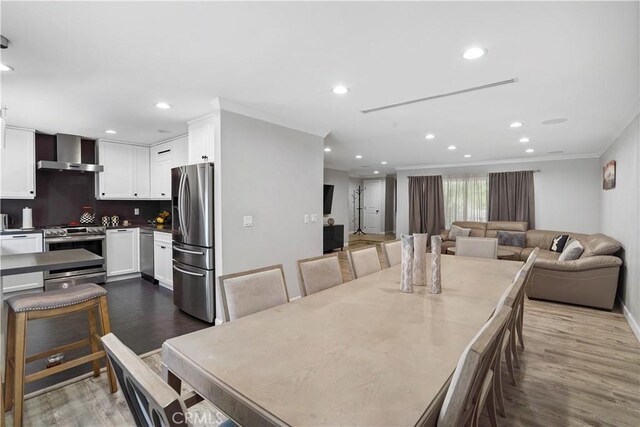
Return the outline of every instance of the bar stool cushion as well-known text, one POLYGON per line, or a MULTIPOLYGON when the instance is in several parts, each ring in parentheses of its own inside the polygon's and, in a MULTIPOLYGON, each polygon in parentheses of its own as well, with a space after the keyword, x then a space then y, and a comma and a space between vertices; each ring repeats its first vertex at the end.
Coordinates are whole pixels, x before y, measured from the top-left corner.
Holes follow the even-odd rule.
POLYGON ((26 312, 40 310, 46 310, 69 306, 85 302, 95 298, 98 298, 107 294, 106 290, 100 286, 95 284, 83 284, 64 289, 44 292, 42 293, 18 295, 7 299, 7 303, 14 312, 26 312))

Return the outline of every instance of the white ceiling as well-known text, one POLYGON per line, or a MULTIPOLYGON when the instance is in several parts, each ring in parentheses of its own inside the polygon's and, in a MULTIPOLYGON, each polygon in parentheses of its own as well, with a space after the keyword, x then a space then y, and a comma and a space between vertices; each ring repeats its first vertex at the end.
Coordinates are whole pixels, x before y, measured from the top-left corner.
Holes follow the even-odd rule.
POLYGON ((384 173, 405 166, 544 157, 561 149, 565 156, 603 152, 639 98, 639 2, 479 2, 431 3, 407 2, 300 3, 56 2, 39 3, 2 1, 1 33, 12 41, 10 48, 2 51, 2 61, 16 68, 14 72, 2 74, 2 104, 9 107, 9 123, 49 132, 76 133, 90 138, 105 137, 104 129, 117 129, 116 139, 149 144, 186 132, 186 121, 211 111, 210 101, 216 96, 296 122, 332 131, 326 141, 333 151, 325 154, 326 166, 351 171, 355 176, 372 172, 360 166, 369 164, 384 173), (519 83, 364 115, 360 110, 516 77, 519 83), (488 55, 473 62, 460 58, 465 47, 477 44, 489 49, 488 55), (341 82, 352 90, 345 96, 335 96, 330 89, 341 82), (541 125, 545 119, 568 117, 565 124, 541 125), (174 107, 170 110, 159 110, 153 105, 162 99, 174 107), (517 119, 526 125, 516 131, 507 125, 517 119), (437 135, 433 142, 423 139, 427 131, 437 135), (522 135, 532 138, 529 144, 517 143, 522 135), (534 154, 524 154, 525 145, 536 149, 534 154), (450 152, 446 146, 455 145, 458 149, 450 152))

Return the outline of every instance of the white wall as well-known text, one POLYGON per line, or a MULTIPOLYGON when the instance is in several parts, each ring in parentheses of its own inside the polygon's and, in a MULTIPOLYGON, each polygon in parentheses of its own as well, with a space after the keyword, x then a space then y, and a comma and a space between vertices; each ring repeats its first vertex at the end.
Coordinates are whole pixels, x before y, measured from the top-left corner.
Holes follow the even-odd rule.
POLYGON ((538 229, 592 233, 598 232, 600 228, 600 163, 598 158, 527 162, 412 170, 400 170, 397 174, 397 198, 398 202, 396 231, 397 235, 408 232, 408 176, 435 175, 455 175, 486 172, 499 172, 529 170, 541 170, 534 174, 536 227, 538 229))
POLYGON ((640 231, 639 227, 640 215, 640 165, 639 132, 640 120, 638 114, 636 117, 605 152, 599 160, 601 166, 612 160, 616 160, 616 188, 609 190, 600 190, 601 231, 621 242, 624 249, 623 255, 624 265, 621 271, 620 284, 618 290, 619 296, 625 307, 625 314, 636 335, 640 339, 640 261, 640 231))
POLYGON ((347 171, 324 168, 324 184, 334 185, 334 190, 331 214, 327 215, 324 215, 325 222, 329 217, 334 218, 336 224, 340 224, 344 225, 344 244, 348 246, 349 222, 349 175, 347 171))
MULTIPOLYGON (((283 264, 290 297, 300 296, 295 260, 322 254, 322 195, 324 147, 323 138, 267 122, 222 110, 220 114, 220 137, 216 142, 217 185, 220 196, 216 201, 216 214, 220 220, 216 228, 219 234, 215 248, 218 258, 216 276, 277 264, 283 264), (318 214, 319 222, 305 224, 303 220, 305 214, 318 214), (253 216, 254 227, 243 227, 243 218, 246 214, 253 216)), ((217 318, 223 318, 219 311, 217 318)))

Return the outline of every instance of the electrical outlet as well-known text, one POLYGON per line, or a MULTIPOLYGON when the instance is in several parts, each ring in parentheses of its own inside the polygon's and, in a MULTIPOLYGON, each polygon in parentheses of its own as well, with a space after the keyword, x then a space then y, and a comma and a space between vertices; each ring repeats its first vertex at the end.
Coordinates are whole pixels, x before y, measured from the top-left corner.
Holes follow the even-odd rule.
POLYGON ((311 214, 311 222, 313 223, 317 223, 318 221, 318 215, 316 214, 311 214))
POLYGON ((140 214, 139 212, 139 208, 134 208, 134 215, 138 215, 140 214))
POLYGON ((253 217, 251 216, 244 216, 243 219, 243 223, 244 227, 252 227, 253 225, 253 217))
POLYGON ((305 224, 309 223, 309 216, 310 215, 306 214, 304 216, 304 222, 305 224))

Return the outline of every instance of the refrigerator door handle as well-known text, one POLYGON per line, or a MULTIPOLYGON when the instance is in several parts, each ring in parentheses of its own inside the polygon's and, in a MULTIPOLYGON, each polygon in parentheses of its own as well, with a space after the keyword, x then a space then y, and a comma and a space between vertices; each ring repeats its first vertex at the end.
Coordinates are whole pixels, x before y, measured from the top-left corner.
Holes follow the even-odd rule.
POLYGON ((186 175, 182 170, 181 172, 180 179, 178 189, 178 202, 179 220, 179 224, 181 231, 182 236, 186 236, 186 232, 184 224, 184 201, 183 203, 184 195, 184 182, 186 175))
POLYGON ((189 182, 189 175, 185 174, 183 195, 184 203, 184 207, 185 213, 183 214, 185 229, 185 233, 188 237, 189 233, 191 217, 191 198, 189 182))
POLYGON ((182 273, 185 274, 198 277, 203 277, 206 275, 202 273, 196 273, 185 270, 182 269, 174 265, 173 268, 173 269, 182 273))
POLYGON ((199 255, 204 255, 204 252, 200 251, 195 251, 183 249, 178 247, 174 245, 173 248, 175 250, 179 252, 190 254, 199 255))

